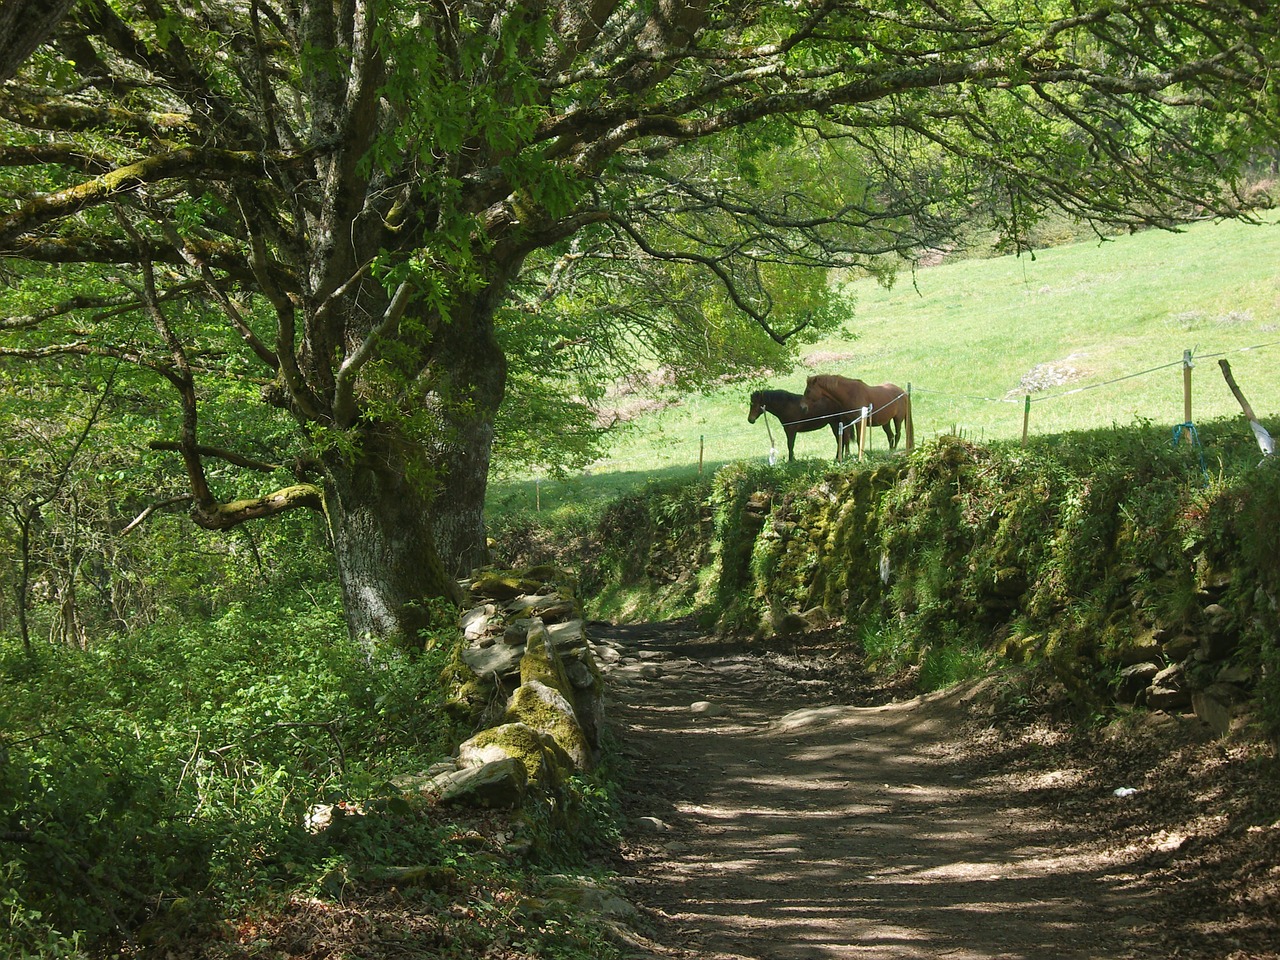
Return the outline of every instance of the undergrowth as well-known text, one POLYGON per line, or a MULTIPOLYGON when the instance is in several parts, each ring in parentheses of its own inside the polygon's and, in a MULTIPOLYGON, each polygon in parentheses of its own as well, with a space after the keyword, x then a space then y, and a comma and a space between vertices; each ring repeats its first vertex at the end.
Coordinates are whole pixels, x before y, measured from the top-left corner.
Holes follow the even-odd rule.
MULTIPOLYGON (((391 784, 395 775, 423 771, 452 746, 439 691, 444 652, 373 652, 348 640, 339 600, 313 587, 304 605, 280 591, 231 604, 213 619, 102 637, 88 649, 36 645, 28 654, 16 641, 0 641, 0 904, 5 956, 51 960, 153 951, 183 955, 192 943, 233 939, 235 917, 287 915, 299 896, 341 904, 366 894, 386 870, 415 866, 456 876, 464 889, 529 887, 528 857, 550 866, 577 862, 612 841, 612 786, 603 776, 573 780, 553 802, 531 810, 518 856, 509 856, 498 842, 471 843, 455 818, 391 784), (308 828, 317 810, 331 811, 335 820, 326 830, 308 828)), ((548 938, 544 916, 520 935, 548 938)), ((419 956, 453 956, 446 950, 419 956)))

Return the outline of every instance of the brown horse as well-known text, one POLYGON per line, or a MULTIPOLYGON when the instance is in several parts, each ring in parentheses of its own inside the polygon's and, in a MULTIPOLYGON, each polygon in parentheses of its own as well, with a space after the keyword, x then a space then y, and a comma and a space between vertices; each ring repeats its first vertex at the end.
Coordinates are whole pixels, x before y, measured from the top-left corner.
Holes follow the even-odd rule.
POLYGON ((857 422, 866 408, 870 408, 868 420, 869 426, 883 426, 891 451, 897 447, 906 415, 908 402, 905 391, 891 382, 875 386, 858 379, 852 379, 837 375, 815 375, 808 378, 804 399, 805 408, 828 410, 833 402, 837 406, 840 420, 848 426, 857 422))
MULTIPOLYGON (((824 396, 816 398, 813 403, 806 407, 802 395, 780 390, 758 390, 751 394, 748 422, 753 423, 764 413, 771 413, 780 421, 786 435, 789 461, 794 462, 794 442, 797 433, 817 430, 829 425, 837 440, 837 460, 840 455, 841 432, 839 426, 838 408, 834 401, 824 396)), ((846 434, 844 441, 846 454, 848 450, 849 439, 846 434)))

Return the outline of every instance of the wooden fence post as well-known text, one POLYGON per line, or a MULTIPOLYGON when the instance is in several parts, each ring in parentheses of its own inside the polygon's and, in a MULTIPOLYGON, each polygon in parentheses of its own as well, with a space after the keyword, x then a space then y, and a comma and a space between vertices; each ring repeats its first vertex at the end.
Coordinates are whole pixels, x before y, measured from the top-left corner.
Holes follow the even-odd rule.
MULTIPOLYGON (((1191 350, 1184 350, 1183 365, 1184 397, 1184 424, 1191 425, 1192 419, 1191 382, 1192 375, 1191 373, 1193 365, 1191 350)), ((1193 445, 1193 440, 1190 428, 1184 431, 1188 445, 1193 445)))
POLYGON ((703 474, 704 453, 705 447, 705 435, 700 435, 700 446, 698 470, 699 477, 703 474))
POLYGON ((1031 405, 1031 399, 1029 394, 1026 394, 1024 404, 1024 413, 1022 433, 1021 444, 1024 448, 1027 445, 1029 424, 1029 417, 1031 405))
POLYGON ((914 444, 913 411, 912 404, 912 389, 909 381, 906 390, 906 451, 912 451, 914 444))
POLYGON ((1227 384, 1241 407, 1245 417, 1248 421, 1258 443, 1265 457, 1274 455, 1274 441, 1267 430, 1259 423, 1253 410, 1237 384, 1232 374, 1229 362, 1225 359, 1219 359, 1219 364, 1227 384))

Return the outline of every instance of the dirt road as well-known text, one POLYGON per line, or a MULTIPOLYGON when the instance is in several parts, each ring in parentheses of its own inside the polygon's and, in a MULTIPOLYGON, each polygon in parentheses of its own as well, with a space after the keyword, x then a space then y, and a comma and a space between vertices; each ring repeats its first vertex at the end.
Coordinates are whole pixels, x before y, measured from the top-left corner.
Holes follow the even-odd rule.
POLYGON ((1178 765, 1214 746, 1181 720, 1151 728, 1167 749, 1191 750, 1171 766, 1146 762, 1147 750, 1114 737, 1103 748, 1042 726, 1011 735, 975 721, 972 705, 990 693, 975 689, 895 701, 834 648, 751 654, 704 638, 685 624, 596 630, 624 656, 610 671, 612 725, 629 758, 628 840, 622 872, 631 898, 645 910, 660 955, 709 960, 804 960, 930 958, 961 960, 1036 958, 1277 957, 1280 815, 1258 791, 1217 814, 1186 794, 1194 772, 1178 765), (1254 829, 1253 847, 1226 861, 1207 856, 1234 808, 1236 835, 1254 829))

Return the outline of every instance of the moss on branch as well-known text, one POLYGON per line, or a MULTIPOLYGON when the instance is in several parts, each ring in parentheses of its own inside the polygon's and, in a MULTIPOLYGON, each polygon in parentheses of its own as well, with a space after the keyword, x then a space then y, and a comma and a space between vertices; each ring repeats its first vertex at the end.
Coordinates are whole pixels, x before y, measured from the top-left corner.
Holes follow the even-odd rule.
POLYGON ((312 484, 296 484, 256 498, 238 500, 223 504, 214 503, 197 505, 192 512, 193 520, 202 528, 212 530, 228 530, 251 520, 278 515, 296 509, 309 509, 319 511, 324 510, 323 495, 319 487, 312 484))
POLYGON ((0 219, 0 246, 9 243, 44 224, 71 216, 83 210, 104 204, 153 183, 176 178, 203 180, 226 180, 266 176, 264 167, 293 164, 301 159, 299 154, 215 149, 204 147, 183 147, 146 158, 62 190, 37 197, 0 219))

